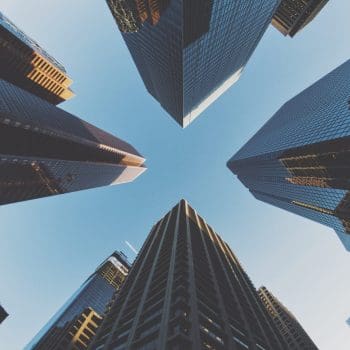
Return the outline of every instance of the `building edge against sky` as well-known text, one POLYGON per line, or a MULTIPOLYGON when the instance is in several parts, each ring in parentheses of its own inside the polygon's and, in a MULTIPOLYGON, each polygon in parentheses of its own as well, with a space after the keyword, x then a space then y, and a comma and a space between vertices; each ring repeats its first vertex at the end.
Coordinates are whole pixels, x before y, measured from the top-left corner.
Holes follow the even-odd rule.
POLYGON ((267 312, 247 274, 230 248, 210 226, 196 212, 185 200, 181 200, 176 206, 154 225, 134 262, 127 279, 88 350, 127 349, 204 349, 215 349, 219 350, 230 349, 278 350, 287 349, 285 341, 267 312))
POLYGON ((266 309, 274 321, 275 324, 282 334, 288 345, 291 349, 302 350, 318 350, 317 346, 306 332, 294 315, 265 287, 263 286, 258 289, 258 293, 266 309))
POLYGON ((96 271, 90 276, 62 307, 48 322, 23 350, 65 350, 86 349, 91 342, 96 333, 112 302, 117 295, 130 269, 130 264, 125 255, 121 252, 115 251, 97 267, 96 271))
POLYGON ((74 95, 69 87, 72 81, 66 74, 65 68, 12 22, 0 12, 0 97, 2 104, 0 115, 0 204, 5 204, 97 187, 132 181, 146 169, 143 164, 145 160, 131 145, 104 131, 54 106, 74 95))
POLYGON ((5 309, 3 308, 1 304, 0 305, 0 325, 9 315, 5 309))
POLYGON ((302 30, 305 26, 309 24, 318 14, 328 2, 328 0, 282 0, 272 20, 272 25, 284 35, 292 37, 302 30))
POLYGON ((350 111, 349 107, 350 89, 350 59, 283 105, 267 123, 227 162, 228 167, 250 191, 257 199, 334 228, 346 249, 350 251, 350 184, 348 180, 350 173, 348 166, 350 159, 350 111))
POLYGON ((70 87, 72 81, 68 76, 63 65, 50 55, 35 41, 28 36, 4 15, 0 11, 0 78, 20 87, 46 100, 51 103, 56 105, 75 96, 70 87))
POLYGON ((278 0, 225 1, 221 0, 208 1, 156 0, 151 3, 146 0, 135 1, 106 0, 116 21, 144 83, 148 91, 181 126, 185 127, 237 81, 242 71, 269 25, 277 7, 278 0))
POLYGON ((0 204, 6 204, 31 199, 77 191, 97 187, 130 182, 145 171, 144 158, 130 144, 84 121, 46 101, 5 81, 0 79, 0 98, 3 104, 0 114, 0 194, 0 204))
POLYGON ((293 35, 299 31, 313 19, 325 4, 327 0, 263 0, 240 0, 236 1, 216 0, 191 1, 175 0, 106 0, 112 14, 125 41, 142 79, 148 91, 175 120, 179 125, 185 128, 226 91, 239 80, 243 70, 264 34, 270 23, 286 35, 293 35))

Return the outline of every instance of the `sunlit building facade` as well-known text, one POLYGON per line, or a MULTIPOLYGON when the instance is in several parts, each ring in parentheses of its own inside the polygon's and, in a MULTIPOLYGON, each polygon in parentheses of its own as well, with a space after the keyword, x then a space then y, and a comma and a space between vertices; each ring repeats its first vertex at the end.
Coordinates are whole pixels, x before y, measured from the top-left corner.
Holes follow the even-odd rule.
POLYGON ((313 20, 322 9, 328 2, 328 0, 282 0, 272 20, 273 26, 286 36, 288 35, 292 37, 301 30, 313 20))
POLYGON ((114 252, 109 258, 105 260, 87 280, 82 285, 77 291, 27 346, 24 350, 81 350, 86 349, 93 339, 97 330, 101 323, 103 318, 108 311, 111 303, 113 301, 127 276, 130 266, 124 254, 120 252, 114 252))
POLYGON ((83 312, 64 324, 64 325, 52 327, 46 335, 44 339, 33 349, 37 350, 86 350, 96 334, 96 332, 101 323, 103 318, 91 308, 86 308, 83 312))
POLYGON ((0 305, 0 325, 8 316, 8 314, 4 308, 0 305))
POLYGON ((348 164, 350 160, 350 111, 349 107, 350 93, 350 60, 349 60, 289 101, 229 160, 228 166, 257 199, 268 203, 334 228, 346 249, 350 251, 350 196, 349 169, 348 164))
POLYGON ((65 69, 60 63, 41 48, 39 44, 28 36, 6 17, 0 11, 0 79, 3 79, 44 99, 51 103, 56 105, 61 102, 71 98, 74 94, 70 88, 72 81, 68 76, 65 69))
POLYGON ((258 293, 262 301, 275 324, 283 336, 288 345, 288 349, 293 350, 318 350, 318 348, 292 313, 270 292, 265 286, 259 288, 258 293))
POLYGON ((278 5, 279 0, 136 0, 106 0, 148 91, 175 120, 184 128, 189 124, 238 80, 244 68, 270 23, 278 5))
POLYGON ((127 279, 100 328, 96 337, 89 350, 109 350, 184 349, 188 350, 207 349, 225 350, 230 349, 275 350, 286 349, 285 344, 265 309, 253 285, 234 254, 229 247, 220 237, 186 201, 182 200, 158 222, 153 227, 135 261, 127 279))
POLYGON ((143 157, 129 144, 117 138, 34 95, 11 84, 4 80, 0 81, 0 204, 4 204, 103 186, 128 182, 134 179, 145 170, 143 157))

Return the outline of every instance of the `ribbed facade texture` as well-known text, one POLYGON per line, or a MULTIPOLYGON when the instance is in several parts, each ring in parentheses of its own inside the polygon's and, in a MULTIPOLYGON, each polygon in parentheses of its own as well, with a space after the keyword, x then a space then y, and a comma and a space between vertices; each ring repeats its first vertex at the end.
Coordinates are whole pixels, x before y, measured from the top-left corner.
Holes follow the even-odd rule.
POLYGON ((252 283, 229 247, 220 237, 189 205, 186 201, 182 200, 153 227, 133 265, 127 279, 99 330, 95 340, 88 350, 147 350, 176 349, 247 350, 269 350, 286 349, 285 344, 265 309, 252 283))
POLYGON ((61 102, 71 98, 74 94, 70 88, 72 81, 67 75, 65 68, 39 46, 39 44, 29 37, 12 22, 0 12, 0 78, 5 80, 42 98, 53 104, 57 105, 61 102))
POLYGON ((239 79, 241 73, 271 21, 280 0, 119 0, 106 0, 115 19, 146 87, 148 91, 183 128, 189 124, 212 103, 239 79))
POLYGON ((274 322, 276 326, 280 331, 284 338, 287 343, 290 350, 319 350, 315 344, 303 328, 295 317, 266 287, 262 287, 257 291, 260 297, 267 310, 274 322))
POLYGON ((229 160, 228 166, 256 198, 328 226, 334 228, 346 249, 350 251, 350 184, 349 179, 350 171, 348 166, 350 159, 350 112, 349 108, 350 94, 350 60, 349 60, 289 101, 229 160))
POLYGON ((108 312, 110 305, 118 293, 129 271, 130 266, 124 254, 115 251, 109 258, 105 260, 56 314, 52 318, 27 346, 24 350, 79 350, 86 349, 91 342, 106 313, 108 312))
POLYGON ((4 308, 0 305, 0 325, 8 316, 8 314, 4 308))
POLYGON ((322 9, 328 2, 328 0, 282 0, 272 20, 273 26, 286 36, 288 35, 292 37, 301 30, 313 20, 322 9))
POLYGON ((3 80, 0 80, 0 204, 4 204, 103 186, 131 181, 145 170, 143 157, 130 145, 125 142, 41 99, 3 80))

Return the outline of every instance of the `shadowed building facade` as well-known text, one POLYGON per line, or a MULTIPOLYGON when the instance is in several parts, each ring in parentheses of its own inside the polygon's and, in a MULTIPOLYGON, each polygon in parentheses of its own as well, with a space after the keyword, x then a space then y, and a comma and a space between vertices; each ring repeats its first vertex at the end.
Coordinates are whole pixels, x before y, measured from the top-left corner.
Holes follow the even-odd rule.
POLYGON ((106 0, 148 91, 181 126, 185 127, 190 123, 239 79, 241 73, 271 21, 280 0, 120 0, 106 0))
POLYGON ((67 75, 65 68, 51 56, 40 47, 39 44, 29 37, 5 16, 0 11, 0 78, 20 87, 42 98, 55 105, 70 98, 74 95, 70 88, 72 81, 67 75))
POLYGON ((243 349, 268 350, 286 349, 285 344, 266 311, 253 285, 234 254, 229 247, 220 237, 189 205, 186 201, 182 200, 153 227, 136 259, 122 288, 100 328, 96 337, 89 350, 107 350, 186 349, 239 350, 243 349))
POLYGON ((322 9, 328 2, 328 0, 282 0, 272 20, 273 26, 286 36, 288 35, 292 37, 301 30, 313 20, 322 9))
POLYGON ((102 263, 97 269, 83 284, 77 291, 25 348, 25 350, 80 350, 87 349, 110 306, 110 303, 114 300, 128 273, 130 266, 124 254, 120 252, 114 252, 111 256, 102 263))
POLYGON ((131 181, 145 170, 143 157, 130 145, 123 141, 43 100, 38 97, 3 80, 0 80, 0 204, 4 204, 31 199, 131 181))
POLYGON ((350 158, 350 112, 349 108, 350 92, 350 60, 349 60, 289 101, 229 160, 228 166, 257 199, 279 207, 334 228, 346 249, 350 251, 350 184, 349 180, 350 170, 349 164, 350 158))
POLYGON ((258 291, 260 297, 267 310, 274 322, 276 326, 280 331, 288 345, 290 350, 318 350, 317 347, 309 336, 292 313, 265 287, 261 287, 258 291))
POLYGON ((8 316, 8 314, 4 308, 0 305, 0 325, 8 316))

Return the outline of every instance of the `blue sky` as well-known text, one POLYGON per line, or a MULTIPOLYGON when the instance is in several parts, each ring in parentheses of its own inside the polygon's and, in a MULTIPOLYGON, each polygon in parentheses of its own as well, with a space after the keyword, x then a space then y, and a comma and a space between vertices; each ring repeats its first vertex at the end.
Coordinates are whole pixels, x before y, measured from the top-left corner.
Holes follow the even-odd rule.
POLYGON ((124 244, 126 239, 139 249, 154 223, 182 198, 186 199, 231 246, 257 287, 264 283, 294 313, 319 347, 326 350, 347 350, 350 343, 350 328, 345 324, 350 315, 350 284, 349 273, 350 259, 333 230, 255 200, 226 167, 226 162, 283 103, 350 57, 350 46, 348 41, 350 4, 348 0, 331 1, 311 24, 293 39, 284 37, 272 27, 268 30, 242 75, 241 80, 186 129, 182 130, 147 93, 104 1, 80 0, 1 0, 1 10, 28 34, 38 41, 47 51, 63 63, 74 81, 73 88, 77 96, 60 107, 132 143, 147 159, 148 170, 133 183, 70 194, 0 207, 0 300, 11 315, 0 327, 0 349, 20 350, 57 310, 106 256, 116 249, 122 249, 133 259, 133 252, 124 244))

